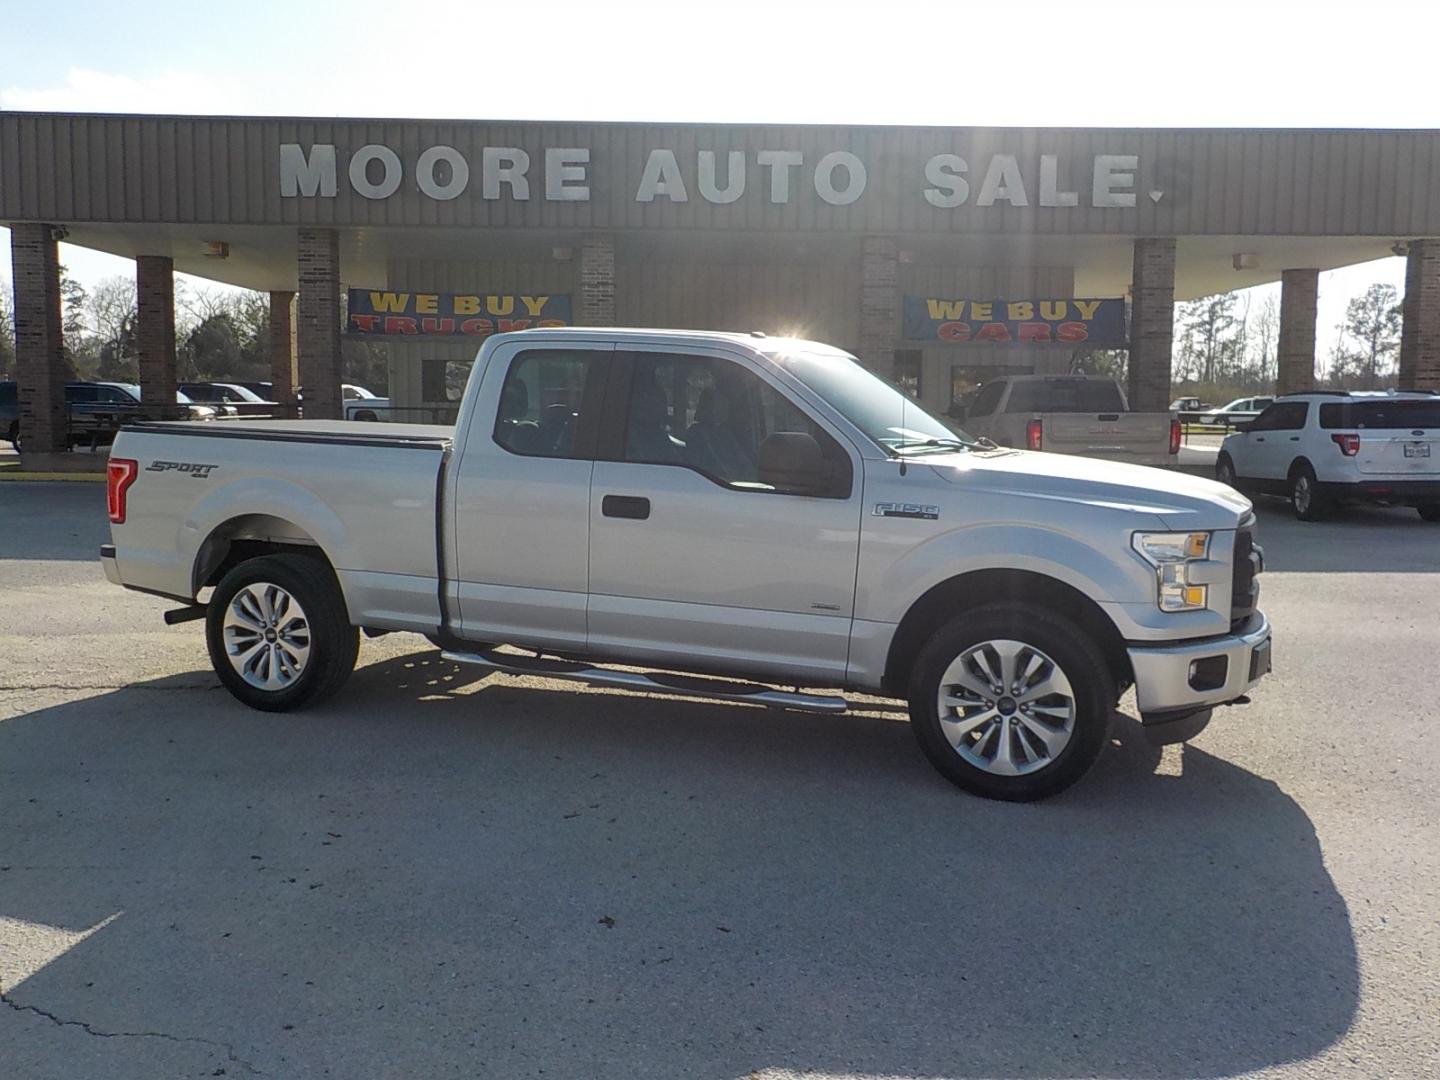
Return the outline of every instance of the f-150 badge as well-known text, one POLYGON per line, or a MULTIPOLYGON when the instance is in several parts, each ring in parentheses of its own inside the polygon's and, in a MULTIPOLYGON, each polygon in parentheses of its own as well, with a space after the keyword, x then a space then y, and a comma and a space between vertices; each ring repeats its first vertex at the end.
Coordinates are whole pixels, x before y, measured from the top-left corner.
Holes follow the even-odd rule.
POLYGON ((877 503, 873 512, 873 516, 905 518, 927 520, 937 520, 939 516, 939 507, 934 505, 926 505, 889 502, 877 503))

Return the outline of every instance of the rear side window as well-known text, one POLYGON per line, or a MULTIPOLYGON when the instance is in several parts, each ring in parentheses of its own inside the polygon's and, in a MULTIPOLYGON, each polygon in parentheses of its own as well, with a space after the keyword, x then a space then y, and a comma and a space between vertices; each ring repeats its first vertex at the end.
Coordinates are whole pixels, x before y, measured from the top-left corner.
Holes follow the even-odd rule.
POLYGON ((1125 408, 1118 384, 1103 380, 1077 379, 1045 379, 1014 383, 1006 409, 1007 413, 1024 412, 1119 412, 1125 408))
POLYGON ((12 382, 0 382, 0 405, 14 405, 18 402, 17 388, 17 384, 12 382))
POLYGON ((968 411, 968 415, 977 417, 993 414, 1004 391, 1004 383, 991 383, 981 388, 976 395, 968 411))
POLYGON ((494 436, 496 442, 510 452, 527 456, 568 458, 592 456, 594 418, 590 404, 597 398, 602 354, 580 350, 536 350, 519 354, 512 362, 503 385, 494 436), (586 422, 582 433, 582 414, 586 422))
POLYGON ((1322 404, 1320 408, 1320 424, 1323 429, 1351 428, 1356 429, 1440 429, 1440 398, 1433 400, 1391 400, 1357 401, 1322 404))

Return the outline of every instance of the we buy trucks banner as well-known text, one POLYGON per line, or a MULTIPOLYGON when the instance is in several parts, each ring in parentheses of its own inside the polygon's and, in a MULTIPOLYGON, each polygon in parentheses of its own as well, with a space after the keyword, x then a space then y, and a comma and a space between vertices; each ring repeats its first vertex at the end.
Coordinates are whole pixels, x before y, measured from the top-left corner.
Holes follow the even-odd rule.
POLYGON ((1125 301, 1121 299, 1057 299, 975 300, 906 295, 904 299, 904 338, 909 341, 936 341, 944 343, 988 342, 1024 344, 1061 343, 1071 345, 1117 346, 1127 344, 1125 301))
POLYGON ((479 337, 537 327, 570 326, 572 313, 570 295, 431 293, 357 289, 349 289, 346 329, 351 334, 370 336, 462 336, 479 337))

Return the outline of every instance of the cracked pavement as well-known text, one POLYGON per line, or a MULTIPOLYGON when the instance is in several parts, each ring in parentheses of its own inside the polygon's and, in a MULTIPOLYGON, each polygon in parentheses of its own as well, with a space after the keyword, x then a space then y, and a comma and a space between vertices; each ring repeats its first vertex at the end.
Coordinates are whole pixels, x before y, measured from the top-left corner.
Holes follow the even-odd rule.
POLYGON ((1369 1076, 1440 1075, 1440 733, 1433 673, 1440 633, 1440 531, 1407 511, 1367 511, 1327 525, 1303 526, 1263 506, 1264 603, 1276 626, 1276 672, 1246 709, 1225 710, 1188 749, 1150 750, 1123 716, 1097 769, 1070 793, 1037 807, 983 803, 952 790, 922 760, 896 707, 831 718, 591 690, 527 679, 476 678, 410 634, 364 641, 358 673, 334 701, 310 713, 276 717, 240 708, 208 672, 199 624, 162 625, 165 602, 107 586, 94 556, 106 533, 100 485, 6 484, 0 490, 0 1070, 23 1080, 234 1076, 669 1078, 1369 1076))

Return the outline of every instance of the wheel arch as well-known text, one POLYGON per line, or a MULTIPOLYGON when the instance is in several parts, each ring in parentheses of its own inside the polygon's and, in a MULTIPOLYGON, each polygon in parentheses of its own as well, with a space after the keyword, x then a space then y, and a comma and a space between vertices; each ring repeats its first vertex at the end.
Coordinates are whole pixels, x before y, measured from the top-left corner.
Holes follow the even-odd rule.
POLYGON ((1312 475, 1316 475, 1314 466, 1305 455, 1301 454, 1296 456, 1289 465, 1286 474, 1287 481, 1292 481, 1299 472, 1302 467, 1309 469, 1312 475))
POLYGON ((196 596, 203 588, 214 586, 235 566, 249 559, 287 551, 320 559, 333 574, 336 566, 318 540, 302 527, 282 517, 264 513, 246 513, 229 518, 213 528, 198 547, 192 568, 191 593, 196 596))
POLYGON ((1000 602, 1027 603, 1067 616, 1093 636, 1104 656, 1120 692, 1134 681, 1123 637, 1111 619, 1097 603, 1072 585, 1038 572, 1014 569, 985 569, 958 575, 936 584, 912 604, 899 623, 888 650, 884 679, 885 691, 902 696, 906 694, 914 661, 930 634, 955 615, 982 605, 1000 602))

